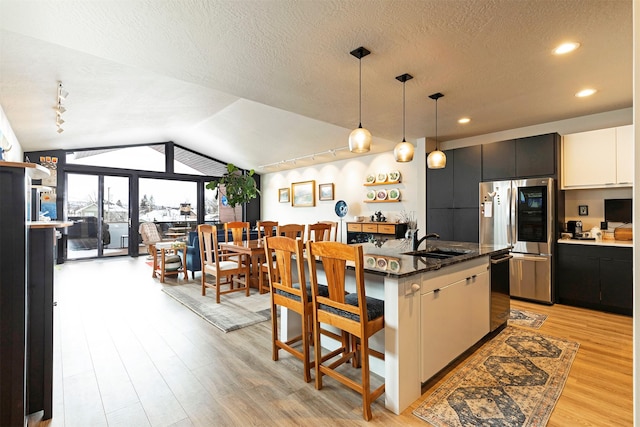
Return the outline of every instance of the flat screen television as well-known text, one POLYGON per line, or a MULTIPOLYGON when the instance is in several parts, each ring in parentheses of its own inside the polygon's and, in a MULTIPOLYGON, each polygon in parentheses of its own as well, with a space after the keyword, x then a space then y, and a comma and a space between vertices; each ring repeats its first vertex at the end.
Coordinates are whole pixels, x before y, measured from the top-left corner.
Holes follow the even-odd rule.
POLYGON ((632 223, 632 199, 604 199, 605 215, 605 221, 613 222, 632 223))

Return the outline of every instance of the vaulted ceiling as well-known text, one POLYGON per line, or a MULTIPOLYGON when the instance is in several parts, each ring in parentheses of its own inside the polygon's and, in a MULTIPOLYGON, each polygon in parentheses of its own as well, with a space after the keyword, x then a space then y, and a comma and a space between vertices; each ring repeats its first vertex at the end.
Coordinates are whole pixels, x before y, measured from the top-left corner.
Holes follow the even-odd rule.
MULTIPOLYGON (((394 77, 407 72, 415 77, 406 83, 406 140, 435 136, 435 103, 427 96, 438 91, 446 95, 438 101, 438 139, 445 141, 602 112, 632 107, 632 0, 394 0, 237 0, 129 1, 0 0, 0 102, 24 151, 170 141, 246 169, 347 146, 348 133, 358 125, 358 60, 348 52, 363 45, 373 53, 362 59, 362 123, 374 136, 374 152, 390 151, 402 138, 403 126, 402 84, 394 77), (65 102, 64 133, 56 133, 54 106, 58 80, 70 94, 65 102), (579 50, 562 57, 550 54, 555 45, 570 40, 581 42, 579 50), (599 89, 593 97, 580 99, 573 94, 587 86, 599 89), (456 122, 463 115, 473 119, 465 126, 456 122)), ((351 155, 346 151, 338 151, 339 158, 351 155)), ((315 161, 330 160, 319 154, 315 161)))

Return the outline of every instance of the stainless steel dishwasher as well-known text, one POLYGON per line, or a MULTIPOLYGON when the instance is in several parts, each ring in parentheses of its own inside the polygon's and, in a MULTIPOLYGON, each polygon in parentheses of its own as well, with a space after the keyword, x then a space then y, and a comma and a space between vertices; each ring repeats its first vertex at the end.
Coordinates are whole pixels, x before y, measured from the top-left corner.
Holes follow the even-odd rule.
POLYGON ((509 253, 504 253, 491 256, 490 281, 491 294, 490 311, 490 331, 494 331, 503 325, 506 325, 510 315, 510 260, 514 257, 509 253))

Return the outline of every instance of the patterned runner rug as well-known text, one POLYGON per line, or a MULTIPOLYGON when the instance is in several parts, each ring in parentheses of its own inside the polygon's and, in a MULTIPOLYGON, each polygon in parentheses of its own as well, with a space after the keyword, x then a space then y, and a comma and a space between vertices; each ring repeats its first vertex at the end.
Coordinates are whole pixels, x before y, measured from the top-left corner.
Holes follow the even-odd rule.
POLYGON ((545 426, 562 391, 578 348, 578 343, 538 334, 532 331, 509 326, 486 343, 461 366, 412 413, 436 427, 469 426, 545 426))
POLYGON ((514 326, 523 326, 533 328, 539 328, 544 322, 547 318, 547 314, 540 314, 524 310, 514 309, 510 309, 510 317, 507 324, 514 326))
POLYGON ((162 290, 210 323, 225 333, 271 319, 270 308, 270 293, 261 294, 255 289, 251 289, 251 295, 247 298, 244 292, 235 292, 230 294, 222 295, 220 304, 216 303, 214 290, 208 288, 206 296, 202 296, 200 283, 193 282, 179 285, 165 284, 162 290))

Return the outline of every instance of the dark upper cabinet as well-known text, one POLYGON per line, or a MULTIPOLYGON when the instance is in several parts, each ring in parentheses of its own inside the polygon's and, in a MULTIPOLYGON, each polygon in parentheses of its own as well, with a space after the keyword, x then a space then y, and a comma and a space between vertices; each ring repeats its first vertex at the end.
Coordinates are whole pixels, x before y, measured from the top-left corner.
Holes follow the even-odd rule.
POLYGON ((478 145, 453 150, 453 208, 478 208, 479 202, 479 186, 482 176, 482 147, 478 145))
POLYGON ((453 241, 472 242, 479 242, 479 208, 469 208, 453 209, 453 241))
POLYGON ((435 170, 427 169, 427 232, 437 232, 443 240, 478 242, 479 238, 478 224, 479 220, 478 193, 481 174, 482 147, 479 145, 446 151, 447 159, 447 164, 445 168, 435 170))
POLYGON ((488 181, 506 179, 510 179, 516 177, 515 159, 516 147, 515 149, 516 140, 506 140, 482 145, 482 181, 488 181))
POLYGON ((445 168, 441 169, 427 169, 427 208, 432 209, 449 208, 453 207, 453 198, 454 174, 453 170, 455 163, 453 156, 453 150, 448 150, 444 152, 447 157, 447 163, 445 168))
POLYGON ((547 134, 492 143, 482 145, 482 181, 542 176, 557 177, 557 164, 559 156, 560 136, 556 133, 547 134))
MULTIPOLYGON (((454 241, 454 222, 453 213, 454 209, 448 208, 443 209, 427 209, 427 229, 424 233, 437 233, 440 237, 441 240, 445 240, 454 241)), ((423 233, 419 234, 423 236, 423 233)))
POLYGON ((559 136, 556 132, 552 134, 548 134, 517 139, 515 146, 515 165, 516 177, 547 176, 555 176, 557 169, 556 147, 559 147, 559 136))

